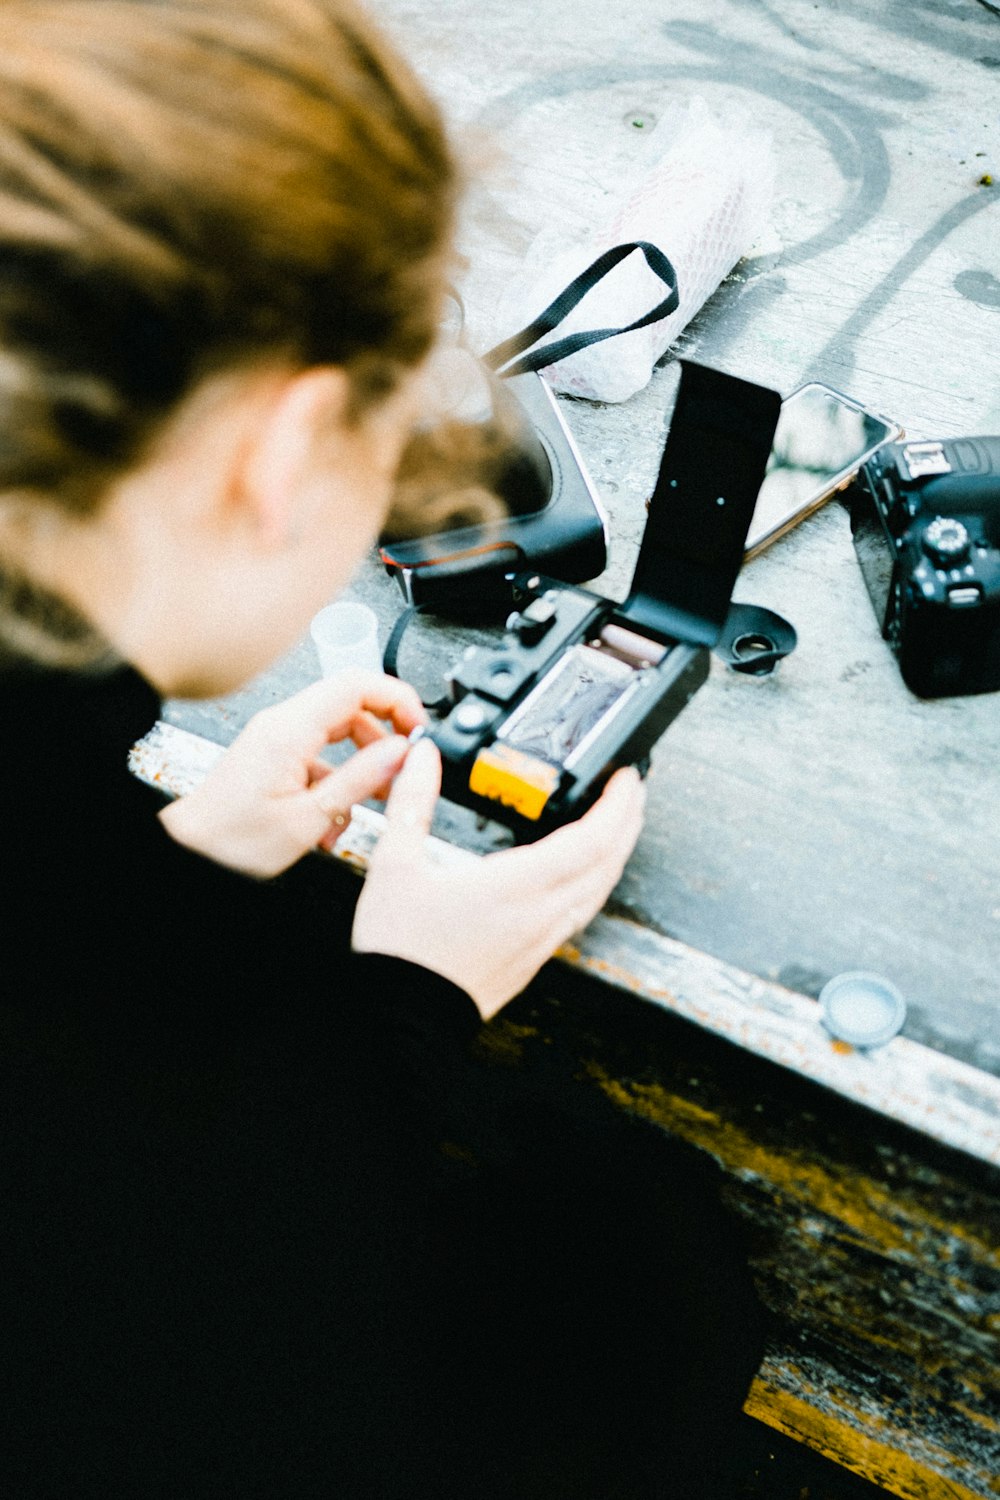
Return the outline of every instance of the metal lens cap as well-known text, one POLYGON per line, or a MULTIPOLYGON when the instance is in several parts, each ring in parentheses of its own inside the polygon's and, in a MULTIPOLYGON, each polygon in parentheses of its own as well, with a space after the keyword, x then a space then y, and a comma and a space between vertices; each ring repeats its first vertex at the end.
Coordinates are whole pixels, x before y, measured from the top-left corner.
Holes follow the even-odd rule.
POLYGON ((856 1047, 872 1047, 883 1045, 900 1031, 906 1016, 906 1003, 900 991, 887 980, 876 974, 860 971, 848 971, 835 976, 823 988, 819 997, 823 1023, 832 1036, 856 1047))

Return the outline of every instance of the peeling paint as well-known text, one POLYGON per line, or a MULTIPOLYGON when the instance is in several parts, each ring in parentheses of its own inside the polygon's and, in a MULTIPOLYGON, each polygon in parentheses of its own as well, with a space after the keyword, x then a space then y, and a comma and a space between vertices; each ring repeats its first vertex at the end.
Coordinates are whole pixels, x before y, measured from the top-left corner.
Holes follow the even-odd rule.
POLYGON ((745 1406, 746 1412, 904 1500, 981 1500, 997 1492, 994 1474, 965 1463, 961 1479, 954 1475, 954 1463, 945 1452, 939 1454, 942 1468, 933 1467, 929 1459, 912 1456, 912 1433, 884 1423, 877 1435, 844 1421, 831 1421, 830 1414, 803 1398, 760 1378, 755 1381, 745 1406))
POLYGON ((854 1172, 842 1181, 819 1162, 784 1148, 771 1150, 720 1116, 654 1084, 624 1083, 611 1077, 596 1063, 588 1065, 589 1074, 607 1096, 624 1109, 631 1110, 711 1152, 729 1172, 766 1183, 774 1194, 825 1214, 851 1230, 861 1242, 878 1244, 882 1250, 905 1256, 915 1254, 914 1235, 919 1235, 921 1255, 929 1249, 937 1256, 943 1241, 962 1245, 971 1257, 1000 1270, 1000 1252, 964 1226, 926 1211, 918 1225, 901 1218, 898 1198, 879 1184, 854 1172))

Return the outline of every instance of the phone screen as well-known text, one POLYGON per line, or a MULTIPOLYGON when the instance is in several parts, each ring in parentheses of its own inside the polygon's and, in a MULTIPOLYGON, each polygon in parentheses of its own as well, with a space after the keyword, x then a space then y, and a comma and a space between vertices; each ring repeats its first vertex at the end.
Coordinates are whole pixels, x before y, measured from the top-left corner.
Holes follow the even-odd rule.
POLYGON ((821 384, 811 383, 800 388, 783 401, 765 476, 760 489, 746 542, 746 556, 753 556, 816 509, 884 443, 901 435, 901 428, 821 384))

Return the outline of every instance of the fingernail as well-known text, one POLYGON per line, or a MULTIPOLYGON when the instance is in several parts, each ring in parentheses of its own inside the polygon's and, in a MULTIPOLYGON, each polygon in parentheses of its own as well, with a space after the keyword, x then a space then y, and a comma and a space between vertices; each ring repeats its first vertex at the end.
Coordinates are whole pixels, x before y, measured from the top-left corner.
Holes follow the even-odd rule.
POLYGON ((373 754, 386 765, 401 762, 407 753, 408 745, 407 739, 401 736, 394 735, 374 743, 373 754))
POLYGON ((437 756, 438 752, 437 748, 433 741, 428 735, 424 735, 409 747, 408 759, 417 758, 430 759, 437 756))

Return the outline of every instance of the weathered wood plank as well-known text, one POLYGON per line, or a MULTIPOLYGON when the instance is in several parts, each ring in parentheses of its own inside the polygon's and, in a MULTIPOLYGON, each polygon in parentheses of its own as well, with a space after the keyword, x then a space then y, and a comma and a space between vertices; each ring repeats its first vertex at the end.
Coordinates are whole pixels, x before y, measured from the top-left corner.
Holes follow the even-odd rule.
POLYGON ((777 1140, 714 1100, 714 1107, 661 1086, 613 1077, 591 1062, 590 1075, 619 1106, 652 1121, 713 1155, 734 1181, 744 1211, 770 1235, 757 1267, 771 1306, 806 1341, 794 1350, 774 1351, 763 1366, 746 1409, 906 1499, 940 1493, 995 1494, 1000 1467, 1000 1252, 995 1203, 944 1172, 901 1160, 898 1150, 882 1157, 881 1171, 862 1171, 856 1161, 839 1161, 806 1133, 798 1147, 781 1131, 777 1140), (943 1488, 928 1490, 929 1475, 943 1488))
MULTIPOLYGON (((745 1410, 752 1416, 904 1500, 977 1500, 996 1495, 995 1472, 976 1462, 962 1468, 972 1486, 952 1474, 955 1466, 948 1453, 916 1438, 922 1455, 914 1455, 914 1429, 895 1426, 881 1418, 872 1423, 873 1431, 862 1430, 851 1422, 833 1419, 815 1398, 821 1395, 824 1402, 838 1398, 846 1410, 851 1410, 851 1395, 838 1391, 837 1376, 831 1369, 817 1371, 806 1381, 800 1365, 767 1360, 752 1388, 745 1410)), ((1000 1443, 1000 1434, 994 1426, 994 1437, 1000 1443)))
POLYGON ((713 1156, 725 1172, 730 1202, 751 1223, 757 1247, 753 1264, 762 1295, 780 1327, 751 1390, 748 1412, 905 1500, 974 1496, 982 1500, 1000 1493, 1000 1217, 995 1170, 984 1175, 968 1160, 741 1051, 645 1007, 617 1006, 604 986, 593 986, 606 997, 572 994, 568 977, 553 998, 517 1008, 494 1028, 498 1062, 544 1072, 549 1087, 595 1086, 613 1104, 713 1156))
MULTIPOLYGON (((1000 1080, 901 1035, 873 1052, 858 1051, 833 1040, 822 1028, 814 999, 757 977, 625 918, 604 913, 558 955, 563 961, 693 1021, 754 1052, 970 1155, 1000 1166, 1000 1080)), ((143 779, 175 796, 191 789, 221 752, 221 747, 174 726, 160 723, 133 752, 133 767, 143 779)), ((369 808, 359 808, 334 853, 362 870, 381 826, 381 815, 369 808)), ((440 857, 470 857, 437 841, 440 857)))

